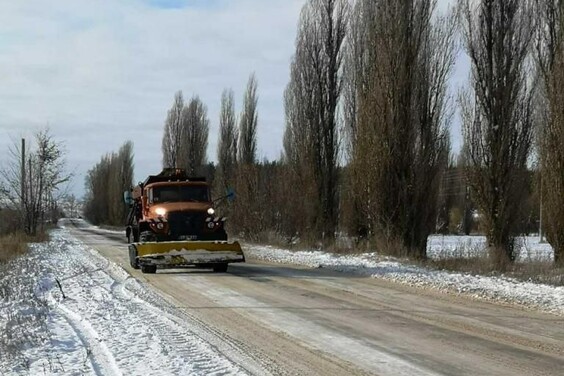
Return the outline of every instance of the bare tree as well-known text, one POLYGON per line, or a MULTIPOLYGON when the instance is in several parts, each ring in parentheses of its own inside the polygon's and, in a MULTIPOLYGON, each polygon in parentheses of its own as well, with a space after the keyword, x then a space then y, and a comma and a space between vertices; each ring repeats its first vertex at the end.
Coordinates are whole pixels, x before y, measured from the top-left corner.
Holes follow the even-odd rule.
POLYGON ((190 174, 199 174, 203 173, 202 169, 207 160, 207 153, 209 129, 209 120, 207 117, 207 108, 202 102, 199 97, 195 96, 190 100, 189 104, 185 106, 182 112, 182 138, 179 150, 179 155, 178 164, 190 174))
POLYGON ((460 0, 464 46, 471 62, 471 88, 462 100, 464 138, 468 147, 469 165, 469 176, 476 203, 484 220, 493 260, 503 266, 506 262, 514 259, 513 238, 520 220, 520 206, 524 199, 526 185, 522 183, 526 176, 528 158, 530 154, 533 131, 532 110, 532 85, 528 63, 534 26, 531 0, 482 0, 475 5, 474 1, 460 0))
POLYGON ((564 264, 564 177, 562 173, 564 164, 564 88, 562 84, 564 77, 564 0, 536 0, 536 13, 539 17, 538 37, 536 47, 537 60, 542 80, 540 89, 539 134, 539 155, 541 182, 542 212, 547 238, 554 250, 555 263, 559 265, 564 264))
POLYGON ((309 0, 302 10, 296 44, 296 50, 291 69, 291 79, 286 92, 286 114, 285 151, 287 160, 293 164, 297 175, 302 177, 311 176, 316 187, 312 197, 307 197, 315 203, 315 231, 318 237, 333 238, 337 224, 338 215, 337 204, 338 181, 339 133, 338 105, 342 92, 342 66, 344 55, 343 45, 347 31, 350 11, 348 2, 344 0, 309 0))
POLYGON ((257 107, 258 101, 257 91, 258 85, 254 72, 249 79, 243 102, 243 109, 240 117, 239 138, 239 162, 244 165, 254 164, 256 161, 258 113, 257 107))
POLYGON ((237 160, 237 147, 238 131, 236 121, 234 103, 234 94, 232 90, 224 90, 221 101, 220 124, 220 129, 217 156, 218 155, 219 180, 222 189, 229 187, 233 182, 237 160))
POLYGON ((180 159, 179 151, 184 137, 183 132, 182 114, 184 106, 184 102, 182 92, 178 91, 175 95, 173 104, 167 114, 164 129, 164 134, 162 142, 163 162, 163 168, 174 168, 179 167, 179 157, 180 159))
POLYGON ((44 225, 48 212, 53 206, 64 194, 64 185, 70 180, 71 176, 65 172, 64 150, 62 144, 54 140, 48 128, 35 134, 35 148, 21 159, 22 150, 16 145, 12 150, 12 159, 8 166, 2 173, 6 186, 7 197, 15 208, 22 208, 20 212, 22 216, 21 221, 24 231, 30 235, 35 235, 44 230, 44 225))
POLYGON ((361 204, 364 220, 371 235, 386 242, 396 252, 402 246, 416 257, 425 257, 427 236, 435 227, 441 176, 448 160, 450 115, 447 82, 453 67, 456 53, 455 37, 456 21, 452 13, 444 16, 435 14, 436 2, 431 0, 417 0, 398 2, 364 0, 357 2, 355 20, 362 23, 359 28, 364 31, 364 35, 356 38, 361 47, 354 47, 359 53, 354 92, 357 110, 355 123, 348 122, 355 125, 351 154, 350 175, 354 199, 361 204))
POLYGON ((343 87, 343 104, 344 126, 346 138, 346 145, 345 149, 347 158, 350 161, 353 157, 358 125, 359 97, 360 92, 368 85, 367 78, 367 70, 370 64, 369 52, 366 48, 368 44, 368 35, 367 31, 371 28, 375 21, 376 9, 377 2, 360 0, 356 2, 351 12, 351 21, 349 27, 349 33, 345 47, 345 63, 343 67, 344 76, 343 87))

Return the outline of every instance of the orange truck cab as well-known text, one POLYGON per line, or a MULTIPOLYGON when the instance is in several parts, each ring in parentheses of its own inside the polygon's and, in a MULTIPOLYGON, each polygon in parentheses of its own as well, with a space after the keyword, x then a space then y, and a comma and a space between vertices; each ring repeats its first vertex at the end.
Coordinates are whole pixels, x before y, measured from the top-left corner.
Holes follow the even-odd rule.
MULTIPOLYGON (((165 265, 169 262, 174 265, 206 265, 216 262, 226 265, 226 261, 237 262, 236 260, 245 261, 238 243, 227 243, 227 234, 224 227, 226 219, 217 215, 211 197, 210 187, 204 178, 187 176, 182 169, 166 169, 158 175, 149 176, 145 181, 124 194, 125 201, 130 207, 126 227, 126 236, 130 245, 130 260, 133 267, 148 265, 165 265), (205 251, 216 257, 222 252, 234 251, 239 257, 225 259, 210 257, 199 263, 194 260, 195 250, 205 251), (177 256, 181 249, 187 257, 168 257, 164 256, 177 256)), ((146 269, 150 272, 157 269, 152 266, 146 269)), ((217 269, 223 269, 223 265, 217 269)))

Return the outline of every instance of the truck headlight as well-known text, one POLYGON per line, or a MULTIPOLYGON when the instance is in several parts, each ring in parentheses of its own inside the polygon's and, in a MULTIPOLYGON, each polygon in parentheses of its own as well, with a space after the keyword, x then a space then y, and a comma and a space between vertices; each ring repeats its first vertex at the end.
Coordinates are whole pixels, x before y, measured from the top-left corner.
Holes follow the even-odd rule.
POLYGON ((162 208, 157 208, 156 207, 155 212, 158 216, 164 216, 166 213, 167 212, 166 209, 162 208))
POLYGON ((209 215, 213 215, 215 212, 216 211, 212 208, 209 208, 207 211, 207 212, 209 215))
POLYGON ((208 221, 208 225, 207 225, 209 229, 213 229, 215 227, 215 223, 210 221, 209 223, 208 221))

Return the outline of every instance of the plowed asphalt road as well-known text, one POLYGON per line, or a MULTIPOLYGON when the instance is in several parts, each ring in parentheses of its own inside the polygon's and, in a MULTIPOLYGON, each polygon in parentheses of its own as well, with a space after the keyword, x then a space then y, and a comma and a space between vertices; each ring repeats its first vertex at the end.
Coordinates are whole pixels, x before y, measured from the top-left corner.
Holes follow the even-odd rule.
POLYGON ((129 266, 125 237, 82 225, 70 229, 75 236, 107 258, 118 264, 136 278, 161 294, 184 317, 200 329, 200 335, 251 374, 304 375, 564 375, 564 318, 417 289, 378 280, 319 269, 265 264, 249 260, 246 264, 231 264, 228 273, 218 274, 205 270, 183 269, 159 270, 155 275, 145 275, 129 266))

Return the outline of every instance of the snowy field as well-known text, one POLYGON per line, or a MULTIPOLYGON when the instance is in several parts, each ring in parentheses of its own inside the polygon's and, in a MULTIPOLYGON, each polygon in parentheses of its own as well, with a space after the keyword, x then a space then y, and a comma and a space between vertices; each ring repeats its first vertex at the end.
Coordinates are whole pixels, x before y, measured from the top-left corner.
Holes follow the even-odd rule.
MULTIPOLYGON (((246 373, 223 354, 216 343, 179 315, 169 304, 122 269, 76 239, 64 228, 52 232, 51 243, 34 245, 30 257, 18 259, 7 266, 0 266, 0 375, 40 375, 47 374, 70 375, 237 375, 246 373)), ((357 255, 335 255, 320 251, 295 252, 268 246, 244 245, 245 255, 250 259, 328 269, 388 280, 404 284, 489 300, 516 304, 564 316, 564 288, 524 282, 502 277, 489 277, 424 269, 373 253, 357 255)), ((485 239, 481 237, 446 237, 436 236, 429 239, 430 257, 471 256, 482 249, 485 239)), ((552 258, 550 248, 528 238, 521 243, 528 246, 521 251, 521 260, 548 260, 552 258)))
MULTIPOLYGON (((466 258, 475 257, 481 257, 486 255, 486 236, 453 236, 433 235, 428 238, 427 249, 427 254, 429 258, 436 259, 458 257, 466 258)), ((538 236, 529 236, 527 237, 518 237, 515 241, 516 248, 518 253, 517 258, 517 262, 529 262, 533 261, 542 262, 552 262, 554 259, 554 253, 550 244, 545 242, 541 243, 538 236)))

